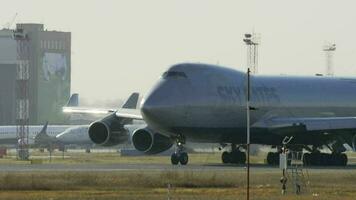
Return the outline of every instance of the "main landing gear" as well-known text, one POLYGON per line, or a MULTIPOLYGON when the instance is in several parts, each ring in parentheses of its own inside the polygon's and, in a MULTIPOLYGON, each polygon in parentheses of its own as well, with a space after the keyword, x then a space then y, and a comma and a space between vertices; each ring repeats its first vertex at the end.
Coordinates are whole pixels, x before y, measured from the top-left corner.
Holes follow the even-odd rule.
POLYGON ((246 160, 246 156, 245 153, 240 151, 239 149, 240 148, 235 145, 237 144, 232 144, 231 147, 231 151, 224 151, 222 154, 222 162, 225 164, 229 163, 238 164, 245 164, 246 160))
POLYGON ((347 164, 348 159, 346 154, 342 153, 334 153, 330 154, 317 152, 312 152, 314 153, 305 153, 303 159, 303 164, 309 166, 346 166, 347 164))
POLYGON ((270 165, 279 165, 279 158, 280 152, 268 152, 267 157, 267 164, 270 165))
POLYGON ((185 140, 183 135, 178 135, 178 137, 176 139, 176 143, 177 147, 175 151, 171 156, 171 161, 172 165, 177 165, 179 162, 182 165, 186 165, 188 163, 189 159, 187 152, 185 152, 184 148, 185 140))
MULTIPOLYGON (((346 166, 348 161, 347 155, 343 153, 339 153, 335 152, 331 153, 322 153, 318 150, 316 148, 310 149, 312 148, 306 148, 307 150, 311 152, 312 153, 304 153, 303 156, 302 160, 304 165, 307 166, 346 166)), ((280 151, 276 151, 278 152, 269 152, 267 155, 267 164, 270 165, 279 165, 279 157, 280 151)))

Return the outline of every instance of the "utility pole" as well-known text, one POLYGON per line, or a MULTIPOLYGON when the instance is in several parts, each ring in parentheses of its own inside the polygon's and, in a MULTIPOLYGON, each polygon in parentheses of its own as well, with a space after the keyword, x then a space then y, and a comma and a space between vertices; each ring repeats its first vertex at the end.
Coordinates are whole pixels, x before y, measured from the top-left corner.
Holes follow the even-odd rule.
POLYGON ((247 143, 246 147, 247 155, 247 192, 247 200, 249 200, 250 179, 250 104, 250 68, 248 68, 247 71, 247 99, 246 103, 247 123, 247 143))

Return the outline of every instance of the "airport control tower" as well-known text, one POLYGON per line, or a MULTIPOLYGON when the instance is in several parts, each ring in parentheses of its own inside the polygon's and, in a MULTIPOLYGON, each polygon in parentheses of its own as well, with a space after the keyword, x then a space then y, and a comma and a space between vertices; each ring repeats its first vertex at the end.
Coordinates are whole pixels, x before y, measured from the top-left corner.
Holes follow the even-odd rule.
POLYGON ((26 24, 17 24, 15 30, 7 29, 0 30, 0 97, 0 125, 15 125, 16 106, 14 102, 16 102, 16 81, 17 45, 14 34, 20 30, 28 36, 29 56, 29 85, 28 89, 29 97, 29 115, 30 124, 43 124, 46 120, 53 124, 63 124, 68 123, 67 118, 62 112, 62 107, 66 102, 70 95, 71 71, 71 32, 51 31, 45 30, 43 24, 24 23, 26 24))

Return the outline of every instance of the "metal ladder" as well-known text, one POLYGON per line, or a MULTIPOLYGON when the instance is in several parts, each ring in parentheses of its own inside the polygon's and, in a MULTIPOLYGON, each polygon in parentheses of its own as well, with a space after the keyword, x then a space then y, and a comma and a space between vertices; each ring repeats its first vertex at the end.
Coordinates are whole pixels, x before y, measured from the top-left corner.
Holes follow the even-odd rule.
POLYGON ((303 160, 303 152, 299 151, 290 151, 288 154, 288 161, 289 165, 287 169, 287 171, 288 179, 291 180, 294 190, 297 195, 304 193, 308 193, 309 191, 309 186, 310 184, 309 179, 309 175, 307 169, 304 169, 303 160))

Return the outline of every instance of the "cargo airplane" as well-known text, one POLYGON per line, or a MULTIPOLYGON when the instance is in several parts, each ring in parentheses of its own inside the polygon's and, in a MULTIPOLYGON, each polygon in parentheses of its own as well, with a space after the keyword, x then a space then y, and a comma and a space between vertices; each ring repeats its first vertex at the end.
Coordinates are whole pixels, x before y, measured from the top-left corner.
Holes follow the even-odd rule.
MULTIPOLYGON (((171 157, 172 164, 180 164, 184 165, 188 163, 188 155, 184 149, 184 145, 186 141, 201 143, 217 143, 230 148, 222 153, 222 163, 244 163, 246 159, 244 149, 246 142, 246 83, 247 77, 246 73, 228 68, 213 65, 203 64, 184 63, 172 66, 163 75, 141 103, 141 112, 135 112, 124 109, 120 109, 102 120, 92 123, 89 129, 89 136, 94 143, 109 146, 122 142, 121 137, 124 133, 122 124, 133 119, 142 119, 147 123, 147 127, 135 130, 131 138, 134 146, 137 150, 150 154, 161 152, 176 144, 176 150, 171 157)), ((280 151, 284 137, 293 137, 288 145, 290 149, 307 152, 304 156, 304 163, 310 165, 346 165, 348 159, 345 153, 344 143, 356 148, 356 78, 349 78, 310 76, 308 77, 252 75, 251 80, 251 106, 256 109, 251 110, 251 143, 274 146, 280 151), (325 147, 329 148, 332 153, 323 153, 319 150, 325 147)), ((278 162, 278 152, 268 152, 267 161, 270 165, 278 162)))

